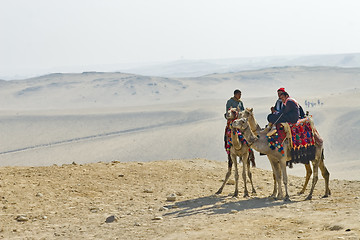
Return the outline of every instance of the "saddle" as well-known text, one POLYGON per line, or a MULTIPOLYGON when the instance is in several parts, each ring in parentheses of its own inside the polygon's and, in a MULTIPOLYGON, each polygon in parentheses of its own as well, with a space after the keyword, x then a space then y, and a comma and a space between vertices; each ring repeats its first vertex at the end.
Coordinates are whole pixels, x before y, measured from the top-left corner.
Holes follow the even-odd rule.
POLYGON ((286 139, 288 139, 291 153, 291 160, 287 163, 290 165, 293 163, 302 163, 307 164, 311 161, 315 159, 315 153, 316 151, 315 144, 322 144, 323 141, 315 128, 311 117, 306 117, 308 118, 301 119, 296 123, 280 123, 276 125, 277 133, 279 137, 279 141, 283 142, 286 139))

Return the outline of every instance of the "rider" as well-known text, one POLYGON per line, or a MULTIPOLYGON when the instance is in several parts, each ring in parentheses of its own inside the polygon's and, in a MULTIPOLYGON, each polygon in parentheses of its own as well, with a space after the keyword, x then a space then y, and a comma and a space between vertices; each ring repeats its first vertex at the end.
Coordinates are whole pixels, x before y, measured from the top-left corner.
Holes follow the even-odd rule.
POLYGON ((226 112, 231 108, 239 108, 241 112, 242 111, 244 110, 243 102, 240 100, 241 96, 241 91, 239 89, 235 89, 237 90, 234 90, 234 96, 229 99, 226 104, 226 112))
MULTIPOLYGON (((242 101, 240 100, 241 96, 241 92, 239 89, 235 89, 237 90, 234 90, 234 96, 229 99, 226 104, 226 112, 231 108, 237 108, 241 111, 244 111, 245 109, 242 101)), ((249 154, 249 158, 251 162, 253 167, 255 167, 255 158, 254 153, 252 149, 250 149, 249 154)), ((228 123, 225 129, 224 141, 225 143, 225 150, 227 147, 227 138, 226 134, 229 128, 228 123)), ((232 164, 232 160, 231 159, 230 154, 228 154, 229 166, 232 164)), ((226 118, 226 113, 224 115, 226 118)))
POLYGON ((264 132, 269 132, 274 124, 283 122, 296 123, 300 117, 300 107, 298 103, 294 98, 290 98, 289 94, 287 92, 284 92, 280 93, 279 97, 284 105, 284 107, 276 114, 269 114, 267 118, 268 122, 269 122, 268 126, 264 129, 264 132))
POLYGON ((271 112, 274 114, 278 113, 284 106, 281 99, 280 98, 280 94, 284 92, 285 92, 285 88, 280 88, 277 90, 278 98, 278 99, 273 107, 271 107, 271 112))

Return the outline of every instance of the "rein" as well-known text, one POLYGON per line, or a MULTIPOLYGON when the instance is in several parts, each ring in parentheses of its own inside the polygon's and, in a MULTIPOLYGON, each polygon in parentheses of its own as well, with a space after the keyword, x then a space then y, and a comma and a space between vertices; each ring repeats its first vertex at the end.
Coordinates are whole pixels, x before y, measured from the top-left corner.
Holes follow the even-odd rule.
MULTIPOLYGON (((252 133, 251 129, 249 129, 249 124, 247 124, 247 126, 243 129, 241 130, 244 132, 245 134, 245 132, 250 130, 250 138, 251 138, 253 134, 252 133)), ((249 147, 253 145, 255 141, 251 141, 250 139, 248 140, 247 141, 248 144, 247 144, 249 147)), ((255 138, 256 140, 256 137, 255 138)))

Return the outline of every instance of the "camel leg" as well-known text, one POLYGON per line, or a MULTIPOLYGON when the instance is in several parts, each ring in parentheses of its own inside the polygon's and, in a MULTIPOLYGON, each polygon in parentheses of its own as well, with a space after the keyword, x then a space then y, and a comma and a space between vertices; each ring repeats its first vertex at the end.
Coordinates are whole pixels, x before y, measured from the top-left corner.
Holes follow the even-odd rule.
POLYGON ((251 166, 248 166, 248 153, 246 153, 241 156, 241 160, 243 164, 242 174, 244 185, 244 193, 243 197, 249 197, 249 194, 247 189, 246 172, 246 168, 250 169, 248 168, 251 166))
POLYGON ((231 175, 232 170, 232 166, 233 162, 229 153, 228 158, 228 170, 226 174, 225 179, 221 187, 220 188, 215 194, 221 194, 223 190, 223 189, 226 184, 228 180, 231 175))
POLYGON ((235 172, 235 191, 233 197, 238 197, 238 182, 239 178, 238 167, 237 158, 236 160, 237 156, 235 154, 231 154, 231 158, 232 156, 235 172))
POLYGON ((273 174, 274 186, 272 195, 269 197, 275 198, 275 197, 277 193, 277 186, 276 177, 274 173, 273 174))
POLYGON ((278 159, 268 156, 269 161, 270 161, 273 172, 274 183, 274 187, 273 194, 269 197, 278 199, 279 198, 281 199, 283 195, 281 185, 281 172, 279 166, 278 159), (276 195, 277 193, 277 197, 276 195))
POLYGON ((284 201, 290 201, 290 198, 288 192, 288 185, 287 187, 288 180, 287 175, 286 162, 286 158, 282 157, 284 158, 280 159, 280 164, 283 180, 284 187, 285 191, 285 196, 284 201))
POLYGON ((317 159, 313 160, 313 177, 311 189, 309 194, 306 199, 306 200, 310 200, 312 199, 312 195, 315 188, 316 184, 318 180, 318 173, 319 163, 320 159, 317 159))
POLYGON ((323 150, 322 153, 321 159, 319 165, 319 167, 321 171, 323 177, 325 181, 325 196, 324 194, 323 198, 330 196, 328 195, 331 195, 331 192, 329 188, 329 180, 330 174, 324 164, 324 159, 323 150))
POLYGON ((305 191, 308 184, 310 178, 312 174, 312 172, 310 164, 305 164, 306 173, 306 177, 305 182, 302 189, 298 194, 304 194, 305 191))
POLYGON ((250 167, 250 161, 251 163, 250 154, 249 152, 249 157, 247 162, 246 160, 247 169, 248 177, 249 177, 252 188, 252 193, 255 194, 256 194, 256 191, 254 187, 252 179, 252 175, 250 167))

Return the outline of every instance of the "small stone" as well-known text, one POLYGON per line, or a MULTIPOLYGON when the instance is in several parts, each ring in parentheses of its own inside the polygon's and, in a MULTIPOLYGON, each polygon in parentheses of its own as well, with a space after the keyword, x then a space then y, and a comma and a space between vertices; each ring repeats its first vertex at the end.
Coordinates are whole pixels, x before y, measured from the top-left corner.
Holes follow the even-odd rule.
POLYGON ((171 194, 167 197, 167 201, 176 201, 176 195, 177 194, 173 193, 171 194))
POLYGON ((235 214, 239 212, 236 210, 231 210, 230 212, 231 214, 235 214))
POLYGON ((47 219, 47 216, 43 216, 42 219, 45 220, 47 219))
POLYGON ((343 227, 338 225, 335 225, 331 227, 328 229, 331 231, 337 231, 343 229, 343 227))
POLYGON ((124 174, 119 174, 118 177, 124 177, 124 174))
POLYGON ((73 165, 77 165, 77 163, 73 161, 72 164, 73 165))
POLYGON ((153 190, 149 189, 146 189, 142 192, 147 193, 153 193, 153 190))
POLYGON ((231 179, 229 181, 228 179, 227 185, 235 185, 235 180, 231 179))
POLYGON ((359 199, 358 195, 356 198, 355 196, 355 199, 359 199))
POLYGON ((117 221, 118 218, 114 215, 112 215, 108 217, 105 222, 107 223, 111 223, 117 221))
POLYGON ((43 194, 42 193, 38 193, 37 192, 36 197, 43 197, 43 194))
POLYGON ((90 211, 93 213, 96 213, 100 211, 101 209, 96 207, 92 207, 91 209, 90 207, 90 211))
POLYGON ((163 220, 163 217, 159 216, 155 216, 152 220, 163 220))
POLYGON ((19 222, 25 222, 29 220, 25 215, 20 215, 16 217, 16 220, 19 222))
POLYGON ((160 207, 159 211, 165 211, 169 209, 163 206, 161 207, 160 207))
POLYGON ((141 226, 141 224, 137 222, 136 223, 135 221, 134 226, 141 226))
POLYGON ((305 231, 301 230, 298 230, 298 233, 303 233, 305 231))

